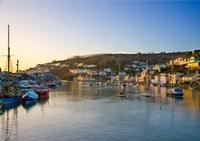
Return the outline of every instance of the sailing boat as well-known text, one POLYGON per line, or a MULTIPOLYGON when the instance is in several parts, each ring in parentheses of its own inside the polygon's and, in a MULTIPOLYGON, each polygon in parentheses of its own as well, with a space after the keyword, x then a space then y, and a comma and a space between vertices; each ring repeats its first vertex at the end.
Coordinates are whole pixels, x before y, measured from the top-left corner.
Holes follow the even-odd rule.
POLYGON ((98 82, 95 84, 101 86, 102 84, 102 78, 101 69, 100 67, 99 76, 99 82, 98 82))
MULTIPOLYGON (((182 88, 178 87, 174 87, 171 83, 171 89, 169 93, 166 95, 171 96, 178 97, 182 97, 184 94, 182 90, 182 88)), ((172 74, 173 72, 173 59, 172 61, 172 74)))
POLYGON ((148 72, 147 65, 147 59, 146 61, 146 71, 145 69, 146 73, 146 81, 145 90, 142 94, 142 96, 147 97, 151 97, 151 93, 149 91, 149 85, 150 87, 149 80, 148 72))
POLYGON ((10 73, 10 56, 11 58, 10 51, 10 32, 9 32, 10 27, 8 24, 8 53, 7 57, 8 61, 8 68, 7 77, 7 81, 1 92, 2 96, 3 94, 2 102, 3 100, 4 109, 10 109, 10 108, 18 106, 20 102, 20 97, 21 95, 19 89, 15 86, 14 86, 9 83, 10 73))
POLYGON ((124 92, 124 86, 121 82, 120 77, 121 72, 120 74, 121 67, 120 64, 120 55, 119 58, 119 71, 118 69, 119 75, 118 73, 119 78, 120 90, 118 94, 116 95, 119 97, 126 97, 125 93, 124 92))

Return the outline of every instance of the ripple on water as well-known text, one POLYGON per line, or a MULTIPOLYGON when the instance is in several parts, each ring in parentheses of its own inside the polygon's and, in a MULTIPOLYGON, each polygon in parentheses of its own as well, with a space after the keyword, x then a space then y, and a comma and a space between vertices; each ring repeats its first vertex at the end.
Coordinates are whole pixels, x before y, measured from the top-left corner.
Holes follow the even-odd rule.
POLYGON ((54 140, 63 141, 92 141, 96 140, 101 141, 123 141, 121 140, 132 141, 161 141, 188 141, 192 140, 196 141, 200 141, 200 111, 199 107, 200 101, 200 96, 195 93, 199 92, 190 91, 185 95, 184 99, 174 99, 166 97, 164 93, 165 91, 163 87, 161 91, 156 90, 154 97, 150 98, 144 98, 134 92, 139 90, 127 90, 130 92, 126 98, 120 98, 115 96, 117 89, 110 88, 108 89, 99 89, 97 94, 97 88, 84 86, 84 88, 75 83, 71 84, 70 83, 59 89, 51 91, 49 100, 44 102, 40 102, 28 109, 22 106, 4 112, 0 117, 0 137, 2 140, 13 141, 33 141, 37 140, 42 141, 56 141, 54 140))

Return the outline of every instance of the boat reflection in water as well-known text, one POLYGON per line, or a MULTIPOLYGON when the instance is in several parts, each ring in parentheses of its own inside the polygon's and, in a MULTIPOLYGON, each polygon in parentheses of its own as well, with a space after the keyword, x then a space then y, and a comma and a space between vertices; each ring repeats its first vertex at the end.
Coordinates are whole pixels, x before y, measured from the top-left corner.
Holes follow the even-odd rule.
POLYGON ((30 104, 22 104, 22 106, 25 110, 26 109, 27 112, 31 110, 35 105, 36 107, 36 104, 38 103, 34 102, 30 104))
POLYGON ((27 112, 31 111, 35 106, 39 106, 39 107, 43 108, 44 105, 47 104, 47 103, 49 99, 50 98, 44 98, 46 99, 42 98, 44 99, 38 99, 37 102, 35 102, 27 104, 22 104, 23 108, 26 109, 27 112))
POLYGON ((17 108, 10 110, 5 110, 3 115, 0 116, 0 126, 1 124, 0 133, 0 137, 2 141, 18 140, 18 133, 19 135, 18 128, 18 106, 17 108), (2 135, 3 132, 3 137, 2 135))
POLYGON ((130 87, 124 88, 124 91, 127 97, 123 98, 115 96, 120 91, 120 87, 88 86, 84 86, 79 83, 67 83, 60 88, 49 92, 49 99, 38 99, 38 102, 30 107, 17 106, 17 108, 6 111, 0 116, 0 139, 3 141, 27 141, 44 140, 53 141, 57 140, 92 141, 96 139, 101 141, 106 140, 114 140, 118 141, 125 140, 151 140, 174 141, 179 140, 183 141, 196 140, 200 140, 200 136, 199 132, 200 128, 200 94, 198 90, 183 89, 184 95, 182 99, 175 98, 166 96, 169 90, 165 87, 150 87, 153 96, 149 98, 142 97, 141 94, 146 88, 142 85, 134 88, 130 87))

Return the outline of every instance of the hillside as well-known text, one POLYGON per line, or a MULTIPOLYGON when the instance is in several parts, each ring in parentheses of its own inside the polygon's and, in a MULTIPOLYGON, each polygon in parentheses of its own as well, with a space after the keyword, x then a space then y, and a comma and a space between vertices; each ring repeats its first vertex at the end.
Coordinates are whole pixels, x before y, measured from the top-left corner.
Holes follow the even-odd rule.
POLYGON ((119 63, 121 64, 122 70, 124 66, 130 64, 132 60, 133 61, 141 61, 145 62, 147 60, 149 65, 165 63, 172 59, 179 57, 183 57, 190 56, 191 54, 191 52, 178 52, 168 53, 162 52, 164 53, 156 53, 144 54, 140 53, 134 54, 99 54, 83 56, 75 56, 71 58, 65 59, 67 60, 53 61, 49 63, 37 65, 35 68, 31 68, 28 70, 33 70, 38 68, 38 67, 42 68, 46 68, 50 69, 51 72, 56 75, 62 79, 69 79, 73 76, 71 75, 73 74, 69 73, 69 69, 75 68, 77 67, 76 65, 80 63, 86 64, 89 65, 97 65, 97 68, 102 68, 109 67, 113 69, 111 70, 117 71, 118 69, 119 63), (57 66, 53 64, 55 64, 60 64, 57 66))

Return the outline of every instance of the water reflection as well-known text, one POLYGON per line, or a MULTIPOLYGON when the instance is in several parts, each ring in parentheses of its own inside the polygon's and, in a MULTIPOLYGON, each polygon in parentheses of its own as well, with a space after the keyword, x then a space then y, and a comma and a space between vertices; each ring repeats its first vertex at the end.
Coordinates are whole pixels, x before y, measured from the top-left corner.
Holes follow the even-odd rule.
POLYGON ((6 110, 4 113, 0 118, 1 118, 0 124, 1 126, 1 130, 0 130, 2 134, 0 134, 2 136, 0 136, 2 141, 18 140, 18 108, 16 108, 9 111, 10 110, 6 110), (3 137, 2 135, 3 133, 3 137))
POLYGON ((35 101, 34 103, 28 104, 22 104, 23 108, 28 112, 32 110, 31 109, 35 107, 37 103, 35 101))
POLYGON ((34 105, 24 106, 26 105, 17 106, 13 109, 7 110, 0 116, 0 139, 4 141, 49 140, 49 141, 60 140, 75 140, 80 141, 84 140, 91 141, 96 139, 109 140, 133 140, 138 138, 142 140, 173 140, 172 136, 180 140, 185 134, 184 127, 193 131, 191 131, 186 133, 198 140, 200 138, 198 132, 200 128, 200 94, 198 90, 183 89, 185 94, 182 99, 174 98, 165 96, 169 89, 162 87, 151 86, 150 90, 153 94, 151 98, 142 97, 141 94, 144 90, 144 86, 141 85, 136 87, 126 87, 124 90, 127 95, 126 97, 117 97, 116 94, 120 91, 120 87, 104 86, 90 86, 86 84, 78 83, 66 83, 64 86, 56 90, 51 90, 49 99, 41 99, 34 105), (179 134, 175 135, 177 131, 179 134))
POLYGON ((151 86, 150 89, 153 94, 153 97, 149 98, 147 98, 141 97, 141 93, 144 92, 145 87, 142 85, 140 85, 136 87, 127 87, 123 90, 126 94, 126 98, 124 98, 116 97, 116 94, 120 92, 120 87, 114 86, 116 87, 110 86, 90 86, 86 83, 74 83, 70 84, 66 84, 63 88, 56 92, 56 95, 60 94, 61 95, 66 95, 66 99, 69 101, 80 101, 85 99, 89 99, 96 100, 103 98, 111 98, 115 100, 120 100, 124 99, 129 100, 140 100, 148 102, 153 102, 158 103, 162 105, 171 104, 180 104, 182 107, 193 110, 199 110, 200 102, 200 95, 199 91, 194 89, 192 90, 188 89, 184 89, 184 97, 182 98, 167 97, 167 93, 169 92, 169 88, 163 87, 161 87, 151 86))

